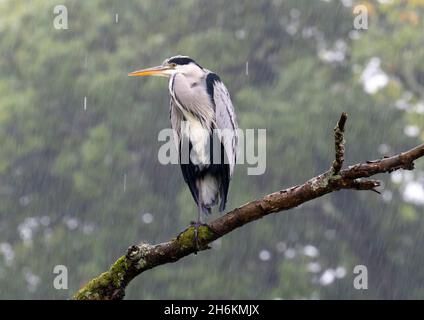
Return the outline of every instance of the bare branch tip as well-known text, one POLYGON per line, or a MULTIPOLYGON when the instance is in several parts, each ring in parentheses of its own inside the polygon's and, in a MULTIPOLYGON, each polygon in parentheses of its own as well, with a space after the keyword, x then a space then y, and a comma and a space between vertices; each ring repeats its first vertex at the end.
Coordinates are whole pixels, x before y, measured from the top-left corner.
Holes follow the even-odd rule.
POLYGON ((337 123, 336 127, 334 128, 335 150, 335 159, 332 164, 333 174, 337 175, 343 166, 345 149, 344 143, 345 145, 344 134, 344 130, 347 119, 347 113, 343 112, 340 117, 339 121, 337 123))
POLYGON ((344 111, 341 115, 337 125, 337 126, 343 133, 347 119, 347 113, 345 112, 344 111))

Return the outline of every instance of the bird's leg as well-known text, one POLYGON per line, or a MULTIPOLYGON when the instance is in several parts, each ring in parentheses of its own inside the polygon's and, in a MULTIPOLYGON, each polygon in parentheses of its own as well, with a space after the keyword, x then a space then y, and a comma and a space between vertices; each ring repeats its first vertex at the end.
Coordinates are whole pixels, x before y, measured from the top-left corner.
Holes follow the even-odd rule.
POLYGON ((202 225, 201 216, 202 218, 202 207, 199 200, 198 209, 198 214, 197 221, 193 224, 194 228, 194 243, 195 249, 194 253, 197 254, 197 252, 199 249, 199 237, 198 239, 199 229, 200 225, 202 225))
POLYGON ((194 227, 194 253, 197 254, 197 253, 200 249, 199 236, 199 230, 200 226, 205 226, 209 228, 210 229, 209 225, 203 222, 203 210, 201 197, 200 190, 199 192, 199 197, 197 203, 198 213, 197 217, 197 221, 191 221, 190 223, 190 227, 181 232, 177 237, 177 239, 185 232, 191 227, 194 227))
MULTIPOLYGON (((194 227, 194 252, 196 255, 200 248, 199 241, 199 227, 201 226, 205 226, 209 227, 207 224, 202 222, 202 218, 203 210, 199 200, 198 209, 197 221, 191 221, 190 223, 190 227, 194 227)), ((177 239, 185 232, 189 229, 188 228, 184 230, 177 236, 177 239)))

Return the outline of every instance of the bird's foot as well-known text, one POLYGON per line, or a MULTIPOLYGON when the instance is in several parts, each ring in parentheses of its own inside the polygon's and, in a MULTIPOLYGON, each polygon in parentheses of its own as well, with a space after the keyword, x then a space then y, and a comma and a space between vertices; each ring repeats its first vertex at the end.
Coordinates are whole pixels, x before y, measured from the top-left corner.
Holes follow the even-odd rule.
POLYGON ((182 231, 177 235, 177 240, 179 240, 182 235, 188 230, 193 227, 194 227, 194 254, 197 254, 198 251, 205 249, 210 249, 210 247, 206 245, 207 246, 200 246, 199 235, 199 228, 202 227, 207 227, 212 233, 216 234, 216 233, 207 223, 203 223, 199 221, 190 221, 190 226, 189 226, 182 231))
POLYGON ((197 256, 197 252, 200 250, 199 239, 199 228, 200 226, 204 226, 209 228, 209 225, 205 223, 201 223, 200 221, 191 221, 190 224, 190 226, 194 227, 194 252, 197 256))
POLYGON ((192 227, 194 227, 194 252, 196 255, 199 250, 200 252, 199 234, 199 228, 202 226, 208 227, 210 229, 209 225, 205 223, 201 223, 200 221, 191 221, 190 224, 190 226, 185 229, 178 234, 177 236, 177 240, 179 240, 182 234, 183 234, 192 227))

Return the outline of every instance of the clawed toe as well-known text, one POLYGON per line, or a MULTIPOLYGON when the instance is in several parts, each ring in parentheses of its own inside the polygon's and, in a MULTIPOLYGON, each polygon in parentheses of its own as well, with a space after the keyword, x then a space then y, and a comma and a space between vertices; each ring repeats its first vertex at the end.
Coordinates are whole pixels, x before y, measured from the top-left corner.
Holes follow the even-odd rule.
POLYGON ((190 226, 185 229, 182 231, 177 235, 177 239, 179 239, 182 234, 186 232, 189 228, 194 227, 194 252, 196 255, 198 251, 200 251, 199 231, 199 228, 202 226, 210 228, 208 224, 207 223, 203 223, 199 221, 190 221, 190 226))

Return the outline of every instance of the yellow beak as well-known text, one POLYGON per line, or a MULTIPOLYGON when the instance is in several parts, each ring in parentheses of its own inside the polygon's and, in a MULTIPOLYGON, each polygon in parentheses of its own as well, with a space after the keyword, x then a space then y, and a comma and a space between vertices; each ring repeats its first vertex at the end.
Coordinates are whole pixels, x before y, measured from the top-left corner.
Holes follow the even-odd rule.
POLYGON ((167 77, 169 75, 168 71, 172 69, 171 68, 166 66, 156 66, 158 67, 146 68, 148 69, 139 70, 129 73, 128 76, 163 76, 167 77))

